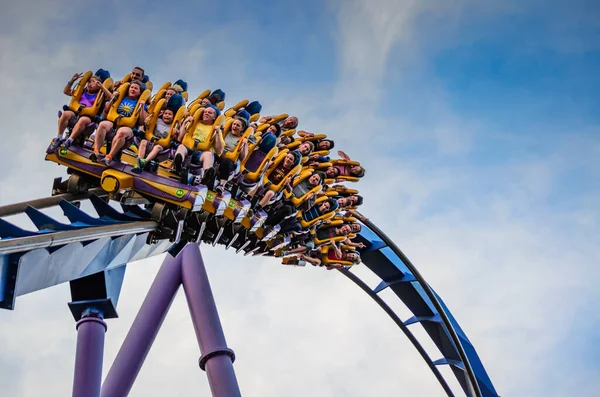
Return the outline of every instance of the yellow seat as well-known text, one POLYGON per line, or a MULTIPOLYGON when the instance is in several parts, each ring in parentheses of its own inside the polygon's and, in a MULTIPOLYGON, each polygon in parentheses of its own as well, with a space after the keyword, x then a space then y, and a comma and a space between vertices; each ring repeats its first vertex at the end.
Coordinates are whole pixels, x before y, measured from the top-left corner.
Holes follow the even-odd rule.
POLYGON ((219 115, 212 125, 203 125, 200 121, 205 108, 199 108, 194 114, 193 119, 186 128, 186 132, 183 138, 182 143, 187 147, 195 151, 209 151, 214 145, 215 137, 216 139, 215 129, 223 123, 224 119, 224 115, 219 115))
MULTIPOLYGON (((355 264, 350 261, 338 259, 333 260, 328 257, 329 252, 335 249, 329 245, 327 246, 323 246, 320 251, 321 255, 321 262, 326 266, 332 266, 336 265, 347 266, 352 266, 355 264)), ((341 248, 343 253, 347 251, 354 251, 351 247, 344 245, 341 248)))
POLYGON ((290 115, 286 114, 279 114, 281 115, 274 116, 270 116, 266 117, 267 120, 262 124, 258 126, 257 131, 258 132, 262 133, 262 132, 267 130, 270 126, 281 121, 285 120, 290 115))
POLYGON ((313 239, 315 246, 319 246, 331 243, 341 242, 345 240, 347 236, 336 236, 332 238, 323 240, 319 240, 315 235, 313 239))
POLYGON ((360 192, 359 191, 355 189, 351 189, 347 188, 343 185, 335 185, 333 186, 328 188, 325 192, 326 195, 331 197, 340 195, 345 196, 356 195, 360 192))
POLYGON ((156 94, 152 97, 148 106, 148 112, 149 114, 154 113, 154 110, 157 104, 160 100, 164 98, 167 90, 171 85, 171 82, 165 82, 159 89, 156 94))
POLYGON ((156 139, 153 134, 155 128, 161 111, 165 109, 167 105, 166 99, 162 98, 156 104, 154 108, 154 112, 148 116, 148 122, 146 123, 145 134, 145 139, 159 145, 164 148, 167 148, 172 140, 176 138, 179 128, 179 126, 185 114, 185 106, 182 105, 176 112, 167 137, 157 140, 156 139))
MULTIPOLYGON (((301 144, 305 142, 313 142, 323 139, 327 138, 327 135, 323 134, 317 134, 313 136, 298 137, 286 147, 290 149, 291 150, 295 150, 301 144)), ((327 153, 326 155, 330 152, 328 151, 323 151, 319 152, 312 152, 311 155, 314 154, 319 154, 323 152, 327 153)))
MULTIPOLYGON (((70 110, 81 116, 86 116, 92 118, 102 111, 104 103, 107 99, 104 95, 103 90, 99 91, 92 107, 85 107, 80 103, 81 97, 89 80, 93 75, 93 71, 88 71, 82 76, 74 90, 73 95, 68 106, 70 110)), ((110 90, 112 89, 114 84, 112 78, 107 78, 103 84, 104 87, 110 90)))
MULTIPOLYGON (((120 81, 123 83, 128 83, 132 81, 131 77, 131 73, 129 73, 120 81)), ((153 83, 150 81, 146 81, 148 82, 144 82, 144 83, 149 90, 152 91, 153 87, 153 83)))
POLYGON ((122 117, 117 111, 121 102, 127 95, 129 89, 130 83, 123 83, 118 90, 118 96, 114 100, 110 107, 107 117, 107 119, 113 122, 115 127, 119 127, 124 126, 132 128, 136 126, 142 108, 139 104, 141 100, 147 101, 151 97, 151 92, 148 88, 142 93, 138 99, 134 112, 128 117, 122 117))
POLYGON ((270 181, 269 177, 278 166, 282 163, 286 156, 289 151, 285 149, 281 151, 270 165, 264 175, 263 182, 270 191, 278 192, 282 190, 284 185, 287 178, 292 177, 299 174, 302 168, 303 167, 299 164, 293 167, 282 179, 279 183, 275 184, 270 181))
POLYGON ((327 228, 331 226, 336 227, 340 226, 344 224, 349 224, 356 223, 357 219, 355 217, 349 216, 343 216, 337 215, 333 217, 332 217, 327 225, 327 228))
POLYGON ((243 100, 238 103, 224 112, 225 116, 228 117, 232 117, 236 115, 238 111, 246 106, 249 102, 249 100, 243 100))
MULTIPOLYGON (((328 212, 308 222, 303 219, 303 215, 305 211, 298 211, 297 218, 299 222, 303 229, 307 229, 311 227, 317 223, 331 218, 336 215, 337 207, 332 209, 328 212)), ((315 206, 317 206, 330 198, 326 196, 320 196, 315 202, 315 206)))
POLYGON ((261 175, 272 159, 276 157, 278 153, 278 149, 275 145, 266 155, 258 150, 258 145, 261 141, 259 136, 257 144, 250 144, 248 150, 248 156, 240 163, 240 171, 244 176, 244 181, 251 183, 257 183, 261 175), (257 167, 253 169, 249 169, 250 163, 254 161, 256 156, 264 156, 257 167))
POLYGON ((204 90, 198 97, 188 104, 188 114, 192 115, 200 108, 202 100, 206 98, 210 95, 211 91, 212 90, 204 90))
MULTIPOLYGON (((245 137, 247 140, 251 134, 252 136, 253 130, 250 126, 244 132, 240 138, 238 142, 234 151, 225 152, 224 157, 234 162, 235 162, 239 159, 242 143, 242 141, 245 137)), ((231 126, 234 120, 233 118, 229 118, 225 123, 223 131, 223 139, 229 134, 231 130, 231 126)))
MULTIPOLYGON (((332 160, 331 162, 332 166, 360 166, 360 163, 355 161, 338 159, 339 160, 332 160)), ((350 182, 358 182, 359 178, 354 176, 350 176, 340 175, 335 179, 339 179, 350 182)))
MULTIPOLYGON (((291 202, 294 207, 300 207, 307 199, 308 195, 312 194, 316 195, 322 191, 322 185, 317 185, 311 189, 306 193, 300 197, 296 197, 293 193, 293 189, 291 192, 284 190, 284 198, 291 202)), ((313 170, 309 169, 303 169, 298 176, 294 180, 292 183, 292 188, 295 188, 299 184, 305 181, 313 175, 313 170)))

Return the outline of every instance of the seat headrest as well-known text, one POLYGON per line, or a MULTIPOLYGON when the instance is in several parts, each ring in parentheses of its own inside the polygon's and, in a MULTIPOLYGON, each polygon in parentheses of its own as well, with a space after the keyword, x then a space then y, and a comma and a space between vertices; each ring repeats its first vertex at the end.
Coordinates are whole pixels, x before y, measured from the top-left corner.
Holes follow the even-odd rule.
POLYGON ((219 108, 213 105, 208 104, 210 105, 206 106, 212 108, 215 110, 217 118, 218 117, 221 115, 221 112, 219 108))
POLYGON ((188 90, 188 84, 184 80, 180 79, 176 81, 175 82, 173 85, 178 85, 182 87, 184 92, 187 92, 188 90))
POLYGON ((147 83, 151 80, 150 79, 148 75, 144 75, 143 79, 142 80, 143 83, 147 83))
POLYGON ((275 135, 278 139, 280 137, 281 133, 281 127, 280 125, 276 123, 277 124, 271 124, 275 127, 276 131, 275 135))
POLYGON ((214 90, 209 96, 210 97, 212 102, 215 103, 223 102, 225 99, 226 94, 220 89, 216 89, 218 90, 214 90))
POLYGON ((253 115, 258 113, 262 110, 262 106, 258 101, 254 101, 245 106, 245 110, 251 115, 253 115))
POLYGON ((248 124, 251 116, 251 115, 249 112, 243 109, 239 111, 238 111, 236 115, 237 116, 246 120, 246 121, 248 124))
POLYGON ((106 70, 102 69, 98 69, 95 74, 95 76, 99 77, 101 81, 102 82, 111 77, 110 72, 106 70))
POLYGON ((166 108, 171 110, 175 113, 177 112, 179 108, 185 104, 185 100, 181 94, 173 94, 169 99, 167 103, 166 108))
POLYGON ((294 151, 289 152, 294 155, 294 166, 299 165, 302 158, 302 156, 299 151, 294 150, 294 151))

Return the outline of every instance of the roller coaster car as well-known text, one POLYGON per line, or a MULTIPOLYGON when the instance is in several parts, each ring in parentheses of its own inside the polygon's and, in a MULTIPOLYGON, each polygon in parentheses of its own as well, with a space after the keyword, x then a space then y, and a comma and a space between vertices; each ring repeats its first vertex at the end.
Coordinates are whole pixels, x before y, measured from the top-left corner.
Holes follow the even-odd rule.
MULTIPOLYGON (((101 90, 96 97, 93 106, 87 107, 80 103, 81 97, 89 80, 93 75, 93 71, 87 71, 81 78, 77 84, 73 89, 73 95, 68 106, 68 109, 74 112, 76 116, 87 116, 92 119, 100 113, 107 98, 104 97, 104 92, 101 90)), ((103 86, 111 91, 114 84, 112 78, 108 78, 103 82, 103 86)))
POLYGON ((228 205, 223 214, 223 218, 217 222, 218 229, 216 233, 216 237, 213 241, 213 245, 220 243, 229 246, 231 243, 237 229, 236 225, 240 224, 246 216, 251 207, 250 201, 243 199, 238 200, 230 199, 228 205))
POLYGON ((303 182, 308 180, 313 173, 313 170, 309 169, 303 169, 297 177, 293 180, 292 185, 292 191, 290 192, 284 189, 284 198, 289 201, 290 201, 293 206, 297 208, 301 206, 307 199, 310 194, 316 195, 320 193, 322 189, 322 185, 318 185, 312 188, 306 193, 299 197, 294 194, 294 188, 303 182))

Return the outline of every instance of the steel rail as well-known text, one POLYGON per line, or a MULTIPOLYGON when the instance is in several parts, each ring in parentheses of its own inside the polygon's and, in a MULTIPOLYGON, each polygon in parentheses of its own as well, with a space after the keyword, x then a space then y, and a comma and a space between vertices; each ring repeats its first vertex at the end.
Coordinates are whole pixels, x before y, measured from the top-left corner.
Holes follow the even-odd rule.
POLYGON ((28 237, 12 238, 0 240, 0 255, 9 254, 43 248, 47 248, 76 242, 80 242, 109 237, 113 237, 154 231, 158 226, 157 222, 153 221, 137 221, 130 223, 125 223, 103 226, 94 226, 73 230, 48 233, 28 237))
POLYGON ((399 257, 411 272, 423 289, 438 312, 450 336, 465 367, 470 383, 472 390, 476 397, 483 397, 478 382, 468 358, 455 330, 450 321, 445 311, 436 297, 432 289, 405 254, 399 249, 391 239, 374 224, 367 219, 362 222, 370 228, 386 245, 390 247, 395 254, 399 257))
POLYGON ((78 194, 66 193, 44 198, 27 201, 8 205, 0 207, 0 217, 16 215, 24 212, 28 206, 38 209, 46 208, 58 205, 61 200, 65 200, 71 202, 76 202, 84 200, 94 194, 100 196, 108 194, 101 188, 93 188, 84 193, 78 194))
POLYGON ((339 269, 339 272, 343 274, 352 281, 371 297, 388 315, 401 330, 410 341, 420 354, 427 364, 437 379, 448 396, 451 397, 455 396, 445 379, 442 375, 439 370, 434 364, 426 351, 413 334, 393 310, 378 294, 373 292, 367 284, 349 270, 339 269))

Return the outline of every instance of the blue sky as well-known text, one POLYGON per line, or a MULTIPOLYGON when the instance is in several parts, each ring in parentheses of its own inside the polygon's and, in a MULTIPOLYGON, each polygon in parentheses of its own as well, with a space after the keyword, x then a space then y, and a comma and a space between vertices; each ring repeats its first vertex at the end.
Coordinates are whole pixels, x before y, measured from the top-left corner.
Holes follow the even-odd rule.
MULTIPOLYGON (((365 196, 364 212, 394 239, 443 298, 476 347, 500 395, 534 396, 597 395, 599 360, 596 331, 600 323, 596 308, 600 228, 598 159, 600 152, 600 6, 594 1, 420 1, 400 0, 255 3, 237 2, 70 2, 59 0, 37 3, 30 0, 4 6, 0 21, 0 86, 8 95, 0 96, 0 110, 6 132, 0 151, 0 205, 48 195, 54 177, 65 171, 43 160, 43 151, 55 133, 56 111, 67 100, 61 93, 65 81, 75 72, 103 67, 119 78, 139 63, 156 83, 183 78, 189 82, 192 97, 207 88, 224 88, 228 105, 243 99, 260 99, 266 114, 285 112, 299 116, 301 128, 330 135, 343 150, 366 165, 367 177, 357 186, 365 196)), ((218 265, 209 269, 230 345, 239 353, 235 368, 247 395, 314 395, 393 395, 400 384, 408 395, 438 396, 442 392, 410 346, 370 302, 340 277, 313 269, 288 269, 261 258, 240 258, 216 248, 204 248, 204 257, 218 265), (264 371, 257 377, 254 366, 256 354, 264 371)), ((75 333, 65 304, 69 299, 67 285, 20 298, 15 313, 0 312, 0 336, 12 345, 0 347, 1 372, 0 385, 16 396, 39 395, 36 361, 54 364, 47 383, 58 396, 69 391, 75 333), (49 333, 43 336, 30 330, 33 314, 49 333)), ((206 381, 195 371, 196 347, 184 303, 179 299, 133 392, 149 396, 153 390, 207 390, 206 381)), ((159 259, 129 266, 119 305, 121 318, 108 324, 106 363, 112 360, 158 265, 159 259)))

